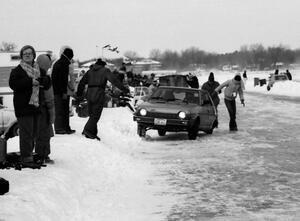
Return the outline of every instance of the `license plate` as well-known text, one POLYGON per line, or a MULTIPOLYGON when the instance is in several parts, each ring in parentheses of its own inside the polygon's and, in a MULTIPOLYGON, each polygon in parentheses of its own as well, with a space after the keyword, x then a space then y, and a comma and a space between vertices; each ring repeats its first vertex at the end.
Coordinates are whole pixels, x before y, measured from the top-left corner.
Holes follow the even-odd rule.
POLYGON ((157 125, 166 125, 167 121, 166 119, 162 119, 154 118, 154 124, 157 125))

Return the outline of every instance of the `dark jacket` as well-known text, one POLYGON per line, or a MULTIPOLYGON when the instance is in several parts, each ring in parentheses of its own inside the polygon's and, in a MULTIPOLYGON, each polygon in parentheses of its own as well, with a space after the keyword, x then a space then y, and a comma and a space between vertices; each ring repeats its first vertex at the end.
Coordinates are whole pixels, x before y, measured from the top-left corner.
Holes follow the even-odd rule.
MULTIPOLYGON (((9 80, 9 85, 12 90, 14 95, 13 100, 14 108, 16 117, 19 117, 32 115, 39 114, 40 112, 40 106, 38 107, 33 106, 35 105, 30 105, 29 103, 32 92, 32 78, 29 77, 24 69, 19 65, 16 68, 12 69, 9 80)), ((49 76, 46 76, 46 74, 44 70, 40 69, 41 75, 40 80, 39 78, 40 83, 43 88, 48 89, 49 88, 51 84, 51 80, 49 76)), ((44 89, 40 88, 39 93, 39 102, 41 105, 44 101, 43 90, 44 89)))
POLYGON ((66 57, 62 56, 61 57, 53 66, 52 73, 52 77, 53 91, 55 95, 60 95, 67 94, 68 81, 69 69, 70 62, 66 57))
POLYGON ((208 81, 203 84, 201 89, 208 91, 211 96, 213 101, 215 105, 218 105, 220 101, 218 94, 219 93, 215 93, 215 89, 220 85, 219 82, 215 81, 208 81))
POLYGON ((88 101, 94 103, 102 103, 102 105, 105 101, 105 88, 108 80, 109 81, 113 84, 113 85, 117 87, 121 90, 127 90, 124 86, 117 78, 109 69, 99 65, 95 64, 91 70, 87 71, 87 72, 80 81, 78 86, 77 93, 77 97, 82 97, 85 86, 86 85, 88 85, 87 96, 88 101))
POLYGON ((192 76, 190 80, 189 78, 187 81, 190 87, 193 88, 199 88, 199 84, 198 79, 196 76, 192 76))

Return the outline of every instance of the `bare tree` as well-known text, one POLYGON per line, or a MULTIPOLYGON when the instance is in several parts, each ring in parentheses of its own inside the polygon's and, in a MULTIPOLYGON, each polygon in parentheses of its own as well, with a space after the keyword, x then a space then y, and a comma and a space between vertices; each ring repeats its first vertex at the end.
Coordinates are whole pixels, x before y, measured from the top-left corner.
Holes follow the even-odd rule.
POLYGON ((124 53, 124 56, 132 60, 137 60, 135 59, 139 58, 139 56, 137 52, 133 51, 129 51, 131 50, 127 51, 124 53))
POLYGON ((149 54, 149 58, 156 60, 160 60, 162 58, 162 54, 160 50, 161 49, 152 49, 149 54))
POLYGON ((1 44, 0 49, 0 51, 6 52, 10 52, 15 50, 17 47, 18 46, 14 43, 10 42, 4 42, 4 40, 1 44))

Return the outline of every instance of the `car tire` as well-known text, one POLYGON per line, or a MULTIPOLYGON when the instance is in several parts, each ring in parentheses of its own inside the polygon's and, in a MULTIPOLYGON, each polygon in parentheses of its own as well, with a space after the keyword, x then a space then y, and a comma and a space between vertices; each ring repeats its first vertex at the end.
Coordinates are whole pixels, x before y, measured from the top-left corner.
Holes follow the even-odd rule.
POLYGON ((146 135, 146 127, 141 125, 138 125, 137 130, 137 134, 141 137, 145 137, 146 135))
POLYGON ((165 136, 166 134, 166 130, 164 130, 160 129, 159 131, 158 129, 158 135, 161 136, 165 136))
POLYGON ((212 134, 213 133, 213 129, 211 129, 203 131, 207 134, 212 134))
POLYGON ((16 124, 12 127, 11 132, 13 136, 19 136, 19 128, 18 124, 16 124))
POLYGON ((191 127, 191 128, 188 129, 188 138, 191 140, 195 140, 197 137, 199 129, 200 120, 198 119, 196 119, 194 123, 191 127))

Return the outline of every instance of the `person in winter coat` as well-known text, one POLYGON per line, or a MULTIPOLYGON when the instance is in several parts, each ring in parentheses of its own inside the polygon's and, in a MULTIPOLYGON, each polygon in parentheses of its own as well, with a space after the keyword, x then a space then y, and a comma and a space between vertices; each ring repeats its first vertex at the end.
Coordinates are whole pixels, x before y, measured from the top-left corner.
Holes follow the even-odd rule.
MULTIPOLYGON (((54 135, 52 125, 54 122, 55 113, 54 102, 54 97, 52 85, 48 90, 44 90, 42 95, 44 96, 43 102, 41 104, 41 116, 39 122, 39 128, 35 149, 35 153, 36 153, 38 157, 37 158, 42 162, 49 163, 51 164, 55 162, 49 157, 50 153, 50 140, 54 135)), ((41 69, 45 71, 46 74, 48 70, 51 66, 51 57, 45 54, 43 54, 38 56, 36 61, 40 68, 41 69)))
POLYGON ((67 47, 63 51, 59 60, 54 63, 52 70, 52 81, 54 94, 55 108, 55 119, 54 126, 56 134, 71 134, 76 132, 70 128, 69 111, 70 95, 68 95, 68 90, 69 74, 71 61, 73 57, 73 50, 67 47))
POLYGON ((192 88, 199 88, 199 84, 197 76, 193 75, 190 73, 185 77, 187 77, 187 81, 188 85, 192 88))
POLYGON ((122 83, 118 81, 116 76, 112 74, 110 70, 105 67, 106 63, 100 59, 98 59, 91 70, 87 71, 87 72, 83 77, 79 83, 77 91, 77 97, 79 100, 83 98, 82 97, 84 91, 85 85, 88 85, 87 93, 88 109, 89 118, 87 122, 84 127, 82 134, 86 137, 92 139, 96 139, 101 140, 97 135, 98 131, 97 124, 101 116, 102 111, 105 100, 105 88, 108 80, 109 81, 116 86, 125 93, 128 93, 129 91, 122 83))
POLYGON ((210 72, 209 76, 208 81, 203 84, 201 89, 208 91, 211 97, 216 108, 216 110, 219 103, 220 103, 220 99, 219 98, 218 93, 214 93, 216 88, 220 85, 219 82, 215 81, 214 78, 214 73, 212 72, 210 72))
POLYGON ((221 89, 225 87, 224 96, 224 101, 230 117, 229 127, 230 131, 236 131, 238 130, 236 122, 236 104, 235 100, 237 96, 238 93, 240 98, 241 103, 245 106, 243 93, 244 87, 243 82, 240 75, 238 73, 233 79, 229 80, 226 81, 219 86, 215 89, 215 93, 220 93, 221 89))
POLYGON ((9 79, 9 85, 13 92, 13 104, 19 127, 19 137, 21 160, 22 167, 27 167, 36 168, 41 165, 35 162, 33 158, 33 153, 35 142, 36 144, 37 133, 39 129, 39 121, 41 113, 41 105, 43 97, 42 92, 43 89, 48 89, 50 85, 50 77, 45 75, 44 71, 40 69, 38 65, 34 61, 36 53, 33 47, 28 44, 21 49, 20 53, 21 61, 19 65, 11 71, 9 79))

